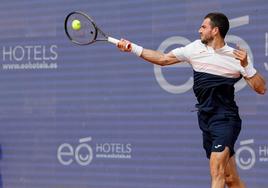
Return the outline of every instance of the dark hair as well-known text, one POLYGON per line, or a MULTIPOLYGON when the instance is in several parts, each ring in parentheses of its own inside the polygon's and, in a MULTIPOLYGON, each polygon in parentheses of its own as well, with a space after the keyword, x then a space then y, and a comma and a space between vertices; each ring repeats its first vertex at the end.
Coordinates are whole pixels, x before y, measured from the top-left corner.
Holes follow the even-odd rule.
POLYGON ((225 37, 229 29, 229 23, 228 19, 223 13, 214 12, 207 14, 204 18, 204 19, 209 18, 211 21, 211 25, 214 29, 214 27, 218 27, 219 29, 220 34, 222 38, 226 38, 225 37))

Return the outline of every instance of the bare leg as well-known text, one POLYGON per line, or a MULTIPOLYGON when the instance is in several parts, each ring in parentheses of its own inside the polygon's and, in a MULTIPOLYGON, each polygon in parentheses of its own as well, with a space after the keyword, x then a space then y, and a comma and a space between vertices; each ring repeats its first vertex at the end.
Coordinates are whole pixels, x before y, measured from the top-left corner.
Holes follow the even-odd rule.
POLYGON ((232 156, 229 161, 226 167, 225 174, 225 179, 226 185, 230 188, 245 188, 245 184, 243 183, 239 177, 237 170, 234 156, 232 156))
POLYGON ((228 147, 227 147, 221 152, 213 152, 211 153, 210 162, 210 171, 212 180, 211 187, 212 188, 224 188, 225 186, 225 171, 227 164, 229 160, 230 152, 228 147))

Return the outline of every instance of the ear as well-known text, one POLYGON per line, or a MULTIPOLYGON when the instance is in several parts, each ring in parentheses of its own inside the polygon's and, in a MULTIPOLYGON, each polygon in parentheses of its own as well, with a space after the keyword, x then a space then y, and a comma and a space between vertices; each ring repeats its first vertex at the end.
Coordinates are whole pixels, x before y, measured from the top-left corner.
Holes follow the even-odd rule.
POLYGON ((219 28, 218 27, 214 27, 212 30, 212 32, 214 35, 221 34, 219 32, 219 28))

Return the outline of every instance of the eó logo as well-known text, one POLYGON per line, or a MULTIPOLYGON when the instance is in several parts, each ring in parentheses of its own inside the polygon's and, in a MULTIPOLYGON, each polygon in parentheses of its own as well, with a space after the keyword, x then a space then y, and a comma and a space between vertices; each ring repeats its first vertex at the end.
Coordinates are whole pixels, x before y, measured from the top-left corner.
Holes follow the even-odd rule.
POLYGON ((247 145, 252 144, 254 143, 254 139, 248 139, 250 140, 245 140, 240 142, 241 147, 237 150, 235 158, 237 164, 240 169, 247 170, 251 169, 254 165, 256 161, 256 155, 252 147, 251 147, 247 145))
POLYGON ((90 145, 88 143, 93 139, 90 137, 87 137, 79 139, 79 144, 75 149, 71 144, 67 143, 64 143, 60 145, 57 151, 57 157, 59 161, 61 164, 66 166, 72 164, 74 160, 80 165, 83 166, 89 165, 91 162, 93 158, 93 151, 90 145))

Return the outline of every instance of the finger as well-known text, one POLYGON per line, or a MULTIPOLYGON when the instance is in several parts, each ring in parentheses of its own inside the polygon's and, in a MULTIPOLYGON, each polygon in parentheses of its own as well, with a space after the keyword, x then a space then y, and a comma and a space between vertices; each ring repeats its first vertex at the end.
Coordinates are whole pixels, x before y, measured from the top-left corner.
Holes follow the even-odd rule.
POLYGON ((239 56, 242 54, 237 50, 234 50, 233 53, 234 55, 239 56))
POLYGON ((242 60, 241 57, 237 56, 233 57, 238 60, 242 60))
POLYGON ((236 51, 233 52, 235 59, 242 60, 243 56, 239 53, 236 51))
POLYGON ((234 50, 233 53, 237 55, 242 57, 246 57, 247 55, 247 53, 243 51, 238 50, 234 50))
POLYGON ((123 40, 124 43, 123 44, 124 49, 127 51, 129 51, 131 47, 131 42, 127 40, 123 40))
POLYGON ((235 57, 235 59, 240 61, 243 60, 239 57, 235 57))
POLYGON ((128 52, 131 51, 131 42, 129 42, 129 41, 124 39, 120 39, 120 40, 117 46, 118 46, 119 49, 124 52, 128 52))
POLYGON ((244 52, 238 49, 234 49, 234 52, 239 53, 241 53, 244 52))
POLYGON ((117 46, 119 46, 117 47, 121 49, 123 45, 122 46, 123 42, 123 39, 119 39, 121 40, 119 41, 117 46))
POLYGON ((121 50, 125 50, 126 42, 126 40, 125 39, 121 39, 119 42, 118 46, 121 50))
POLYGON ((129 42, 127 42, 125 46, 126 50, 129 50, 127 51, 131 50, 132 46, 131 48, 131 43, 129 42))
POLYGON ((127 40, 125 40, 124 43, 124 50, 129 52, 130 50, 131 52, 132 45, 131 47, 131 42, 127 40))

